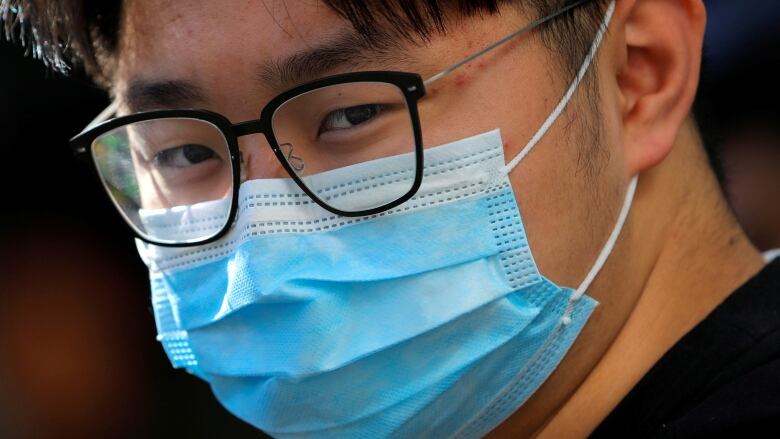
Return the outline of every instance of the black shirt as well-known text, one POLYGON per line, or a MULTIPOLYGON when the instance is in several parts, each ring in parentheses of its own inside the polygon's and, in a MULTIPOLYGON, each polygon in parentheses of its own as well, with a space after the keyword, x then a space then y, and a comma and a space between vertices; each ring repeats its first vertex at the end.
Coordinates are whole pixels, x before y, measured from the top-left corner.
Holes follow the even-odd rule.
POLYGON ((780 257, 732 294, 668 351, 624 398, 615 409, 593 432, 591 439, 612 438, 780 438, 780 257))

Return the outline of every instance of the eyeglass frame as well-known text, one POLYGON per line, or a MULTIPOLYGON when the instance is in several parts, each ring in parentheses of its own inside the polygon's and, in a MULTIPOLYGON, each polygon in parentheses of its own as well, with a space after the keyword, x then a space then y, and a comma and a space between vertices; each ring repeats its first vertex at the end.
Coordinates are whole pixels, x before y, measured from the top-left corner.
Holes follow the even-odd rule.
POLYGON ((254 134, 263 134, 272 151, 294 182, 317 204, 331 213, 346 217, 357 217, 374 215, 392 209, 412 198, 421 187, 424 170, 424 150, 421 127, 417 105, 418 100, 425 96, 425 87, 449 74, 460 67, 489 52, 508 41, 531 31, 543 24, 593 0, 579 0, 547 16, 540 18, 500 39, 424 80, 416 73, 393 71, 366 71, 337 74, 310 81, 287 90, 274 97, 262 108, 259 119, 244 121, 235 124, 220 113, 204 109, 172 109, 145 111, 114 118, 109 118, 117 111, 118 102, 114 101, 80 132, 69 141, 73 153, 76 157, 84 159, 91 158, 93 170, 107 192, 109 191, 100 173, 92 147, 95 140, 109 131, 134 123, 152 120, 183 118, 205 121, 215 126, 221 133, 227 144, 233 174, 231 208, 224 226, 214 235, 204 239, 179 243, 158 241, 142 235, 126 215, 113 196, 108 193, 110 199, 138 238, 151 244, 168 247, 186 247, 207 244, 218 240, 227 234, 233 225, 238 208, 239 187, 241 183, 241 155, 238 143, 238 137, 254 134), (396 200, 374 208, 351 212, 338 209, 321 200, 301 179, 288 161, 273 132, 271 119, 278 108, 296 97, 315 90, 335 85, 372 82, 394 85, 402 92, 411 120, 414 140, 415 176, 410 190, 396 200))

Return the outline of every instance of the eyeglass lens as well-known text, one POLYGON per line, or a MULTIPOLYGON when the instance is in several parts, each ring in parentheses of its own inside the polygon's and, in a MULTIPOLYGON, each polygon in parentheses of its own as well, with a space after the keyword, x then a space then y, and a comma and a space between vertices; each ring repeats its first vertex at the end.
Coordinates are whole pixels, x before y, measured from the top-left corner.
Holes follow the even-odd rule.
POLYGON ((324 87, 299 95, 280 106, 272 115, 272 129, 284 158, 305 186, 321 200, 336 209, 348 212, 358 212, 383 206, 400 198, 409 192, 414 182, 415 168, 415 140, 412 120, 404 94, 396 85, 378 82, 353 82, 324 87), (378 161, 390 157, 394 159, 378 161))
MULTIPOLYGON (((358 212, 383 206, 405 196, 413 186, 416 169, 414 132, 412 118, 403 92, 393 84, 378 82, 349 82, 320 88, 295 96, 278 107, 271 117, 272 130, 283 159, 301 183, 324 203, 340 211, 358 212)), ((134 229, 143 237, 160 243, 189 243, 209 239, 224 229, 228 221, 233 197, 233 171, 228 143, 220 129, 208 121, 191 118, 163 118, 132 123, 116 128, 97 137, 92 144, 93 157, 101 179, 114 203, 134 229)))
POLYGON ((95 139, 92 145, 93 157, 100 176, 114 203, 137 232, 148 239, 171 243, 200 241, 215 235, 226 225, 231 206, 233 173, 227 141, 218 127, 204 120, 185 118, 164 118, 132 123, 107 132, 95 139))

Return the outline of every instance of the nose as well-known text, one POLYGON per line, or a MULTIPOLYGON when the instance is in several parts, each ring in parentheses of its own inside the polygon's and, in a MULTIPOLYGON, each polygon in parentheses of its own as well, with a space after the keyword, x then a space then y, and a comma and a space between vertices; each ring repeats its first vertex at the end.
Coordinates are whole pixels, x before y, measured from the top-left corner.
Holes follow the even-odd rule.
POLYGON ((239 139, 239 148, 241 155, 241 173, 243 181, 258 179, 284 178, 289 176, 272 150, 267 140, 264 135, 260 133, 243 136, 239 139))

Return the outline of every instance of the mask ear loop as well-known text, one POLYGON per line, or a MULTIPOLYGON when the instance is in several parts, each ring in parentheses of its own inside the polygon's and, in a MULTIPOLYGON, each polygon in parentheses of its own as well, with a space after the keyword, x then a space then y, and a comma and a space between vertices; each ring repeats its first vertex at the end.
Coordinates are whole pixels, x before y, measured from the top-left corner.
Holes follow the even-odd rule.
POLYGON ((607 241, 601 251, 594 264, 578 288, 572 293, 567 308, 562 317, 561 321, 564 325, 568 325, 572 322, 571 315, 573 311, 574 303, 580 299, 589 288, 591 284, 602 269, 615 246, 618 238, 625 224, 632 205, 638 181, 638 176, 634 176, 631 180, 627 189, 626 196, 617 221, 607 241))
POLYGON ((571 300, 575 301, 582 297, 589 288, 591 284, 603 267, 614 248, 618 238, 624 226, 631 208, 633 201, 638 181, 638 176, 634 176, 630 181, 622 207, 617 221, 607 241, 602 249, 593 266, 585 278, 573 294, 571 300))
POLYGON ((578 300, 587 290, 597 275, 603 267, 612 251, 623 228, 631 208, 635 193, 638 180, 638 176, 634 176, 630 181, 622 207, 617 221, 608 239, 590 271, 572 296, 572 301, 578 300))
POLYGON ((612 1, 607 10, 589 51, 575 78, 568 89, 566 93, 555 108, 532 138, 520 152, 508 163, 500 170, 504 174, 509 174, 531 151, 536 145, 546 134, 565 109, 585 76, 595 57, 605 34, 614 12, 616 2, 612 1))
MULTIPOLYGON (((519 153, 508 163, 500 169, 500 173, 507 175, 525 158, 546 134, 565 109, 593 63, 615 10, 615 0, 610 3, 589 51, 578 72, 565 94, 554 109, 534 135, 519 153)), ((629 184, 624 202, 617 221, 608 239, 588 274, 577 289, 573 292, 566 310, 562 318, 562 322, 565 326, 571 323, 571 315, 574 303, 583 296, 605 264, 614 247, 627 219, 633 200, 639 176, 634 176, 629 184)))

